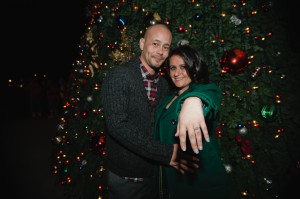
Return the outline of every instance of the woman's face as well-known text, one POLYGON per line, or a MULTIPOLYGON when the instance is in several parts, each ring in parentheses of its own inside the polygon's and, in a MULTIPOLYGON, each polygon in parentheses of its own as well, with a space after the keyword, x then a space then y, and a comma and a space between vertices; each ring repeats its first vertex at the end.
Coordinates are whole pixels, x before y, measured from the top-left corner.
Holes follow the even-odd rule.
POLYGON ((183 59, 179 56, 177 55, 173 55, 170 59, 169 63, 170 65, 170 76, 173 82, 178 89, 178 94, 180 94, 190 87, 189 86, 189 85, 192 81, 187 72, 185 68, 185 64, 183 59))

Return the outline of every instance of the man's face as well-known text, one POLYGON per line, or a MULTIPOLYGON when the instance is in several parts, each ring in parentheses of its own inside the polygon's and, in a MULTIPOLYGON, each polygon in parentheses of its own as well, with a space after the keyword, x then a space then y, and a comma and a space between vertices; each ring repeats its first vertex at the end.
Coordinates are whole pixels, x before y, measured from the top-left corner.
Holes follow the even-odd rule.
POLYGON ((154 74, 160 67, 163 63, 167 57, 169 53, 172 37, 171 33, 170 32, 166 27, 162 26, 153 26, 155 27, 150 27, 144 38, 140 39, 140 49, 142 50, 141 59, 141 60, 143 64, 151 74, 154 74))

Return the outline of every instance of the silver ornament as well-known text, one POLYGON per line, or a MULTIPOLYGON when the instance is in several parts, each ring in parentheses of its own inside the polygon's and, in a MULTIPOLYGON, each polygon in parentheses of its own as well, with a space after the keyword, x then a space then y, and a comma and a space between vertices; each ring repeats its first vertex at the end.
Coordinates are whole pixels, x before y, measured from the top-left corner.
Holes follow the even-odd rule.
POLYGON ((85 99, 89 102, 93 101, 93 100, 92 96, 89 96, 85 99))
POLYGON ((244 125, 242 128, 238 129, 239 134, 242 135, 246 135, 248 130, 247 129, 244 125))
POLYGON ((225 169, 227 173, 231 173, 232 172, 232 168, 231 165, 225 164, 224 165, 225 169))

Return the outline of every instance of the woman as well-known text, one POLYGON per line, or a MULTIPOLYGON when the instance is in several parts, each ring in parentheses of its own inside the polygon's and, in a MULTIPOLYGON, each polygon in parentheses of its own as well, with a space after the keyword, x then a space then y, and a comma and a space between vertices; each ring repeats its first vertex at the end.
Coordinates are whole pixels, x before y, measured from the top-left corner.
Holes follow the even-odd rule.
MULTIPOLYGON (((174 84, 176 91, 164 97, 159 108, 156 113, 155 124, 155 138, 164 143, 173 144, 179 142, 175 136, 179 112, 183 101, 188 97, 193 96, 197 96, 201 98, 205 118, 210 135, 210 142, 203 142, 203 148, 198 155, 200 160, 199 164, 199 168, 192 173, 187 173, 183 174, 179 172, 171 167, 165 166, 160 166, 160 182, 162 190, 168 189, 168 198, 177 199, 187 198, 220 199, 235 199, 232 185, 221 160, 220 151, 215 131, 218 113, 222 97, 220 88, 214 84, 209 83, 209 73, 208 68, 199 52, 189 45, 181 45, 172 50, 169 55, 168 63, 168 67, 170 78, 174 84)), ((186 153, 192 153, 192 150, 187 149, 186 153)), ((200 128, 196 126, 195 129, 200 128)))

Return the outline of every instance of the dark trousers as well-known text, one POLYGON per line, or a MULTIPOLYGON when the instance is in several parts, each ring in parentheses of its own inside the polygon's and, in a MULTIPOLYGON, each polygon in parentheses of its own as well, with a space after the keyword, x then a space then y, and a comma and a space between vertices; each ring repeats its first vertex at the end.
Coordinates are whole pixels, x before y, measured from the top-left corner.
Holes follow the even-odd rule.
POLYGON ((110 171, 108 171, 108 198, 111 199, 157 199, 159 198, 158 189, 158 178, 156 177, 147 178, 143 178, 143 181, 135 181, 130 179, 126 179, 117 175, 110 171))
POLYGON ((159 187, 160 199, 171 199, 171 197, 168 186, 166 173, 164 168, 161 166, 160 165, 159 176, 159 187))

